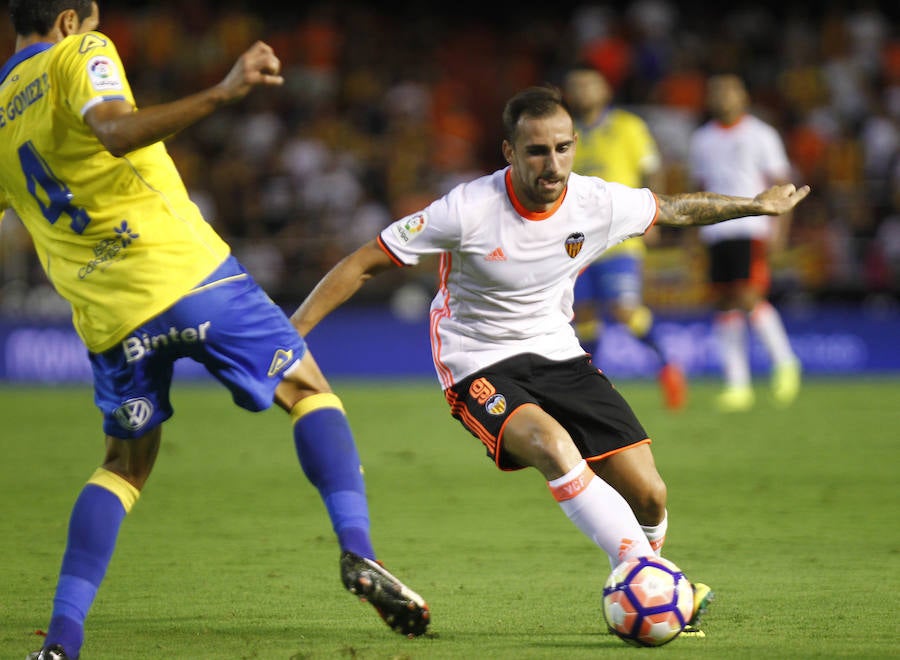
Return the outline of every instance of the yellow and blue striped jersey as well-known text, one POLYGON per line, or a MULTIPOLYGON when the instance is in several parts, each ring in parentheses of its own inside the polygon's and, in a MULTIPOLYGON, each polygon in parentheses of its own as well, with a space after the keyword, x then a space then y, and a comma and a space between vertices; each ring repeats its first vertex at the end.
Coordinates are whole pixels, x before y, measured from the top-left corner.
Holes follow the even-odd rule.
POLYGON ((15 210, 32 237, 40 261, 52 285, 72 305, 74 326, 90 351, 101 352, 113 346, 137 326, 171 306, 226 259, 231 250, 192 204, 183 182, 162 141, 120 157, 111 156, 83 119, 92 106, 115 98, 136 105, 117 50, 109 38, 98 32, 70 36, 55 44, 36 44, 22 49, 0 69, 0 208, 5 200, 15 210))
MULTIPOLYGON (((643 119, 635 113, 619 108, 613 108, 606 111, 599 120, 588 126, 576 121, 575 125, 578 141, 572 170, 583 175, 595 176, 611 182, 619 183, 636 188, 643 187, 644 175, 660 167, 660 157, 656 143, 643 119)), ((627 251, 636 254, 644 254, 645 248, 642 237, 633 237, 607 250, 600 258, 627 251)))

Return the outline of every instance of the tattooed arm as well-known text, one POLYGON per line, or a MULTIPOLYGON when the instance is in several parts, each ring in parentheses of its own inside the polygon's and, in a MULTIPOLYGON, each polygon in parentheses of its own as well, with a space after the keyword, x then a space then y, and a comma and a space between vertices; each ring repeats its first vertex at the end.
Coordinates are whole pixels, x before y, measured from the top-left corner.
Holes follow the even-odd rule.
POLYGON ((658 194, 659 213, 655 224, 669 226, 683 226, 708 225, 739 217, 759 215, 781 215, 790 211, 810 193, 809 185, 798 189, 792 184, 774 185, 753 198, 728 196, 709 192, 700 192, 668 195, 658 194))

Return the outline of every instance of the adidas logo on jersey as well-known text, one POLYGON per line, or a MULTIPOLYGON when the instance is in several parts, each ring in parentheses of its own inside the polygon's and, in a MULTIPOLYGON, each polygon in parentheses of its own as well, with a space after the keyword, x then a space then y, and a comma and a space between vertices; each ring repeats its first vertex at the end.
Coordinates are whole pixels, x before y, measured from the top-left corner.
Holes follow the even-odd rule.
POLYGON ((506 261, 507 258, 501 247, 497 247, 490 253, 483 258, 487 261, 506 261))

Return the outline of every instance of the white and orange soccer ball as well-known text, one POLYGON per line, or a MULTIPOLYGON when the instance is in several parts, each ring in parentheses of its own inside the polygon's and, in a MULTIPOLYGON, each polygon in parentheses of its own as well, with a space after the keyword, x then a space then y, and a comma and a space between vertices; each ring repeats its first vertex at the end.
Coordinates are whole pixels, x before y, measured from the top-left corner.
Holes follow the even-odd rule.
POLYGON ((606 582, 603 591, 603 615, 610 630, 626 642, 638 646, 658 646, 668 643, 679 635, 693 615, 693 587, 680 569, 670 561, 659 557, 651 556, 626 560, 613 569, 606 582))

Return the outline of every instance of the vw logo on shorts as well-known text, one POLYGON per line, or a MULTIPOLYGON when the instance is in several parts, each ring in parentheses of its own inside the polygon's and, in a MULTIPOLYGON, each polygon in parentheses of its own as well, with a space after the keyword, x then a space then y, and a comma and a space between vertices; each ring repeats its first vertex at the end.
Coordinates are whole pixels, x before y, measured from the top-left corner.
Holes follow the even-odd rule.
POLYGON ((502 394, 495 394, 489 398, 485 404, 485 408, 488 413, 492 415, 501 415, 506 411, 507 405, 505 398, 502 394))
POLYGON ((123 428, 134 431, 139 429, 148 423, 153 413, 153 404, 146 398, 140 397, 127 400, 114 412, 116 419, 123 428))

